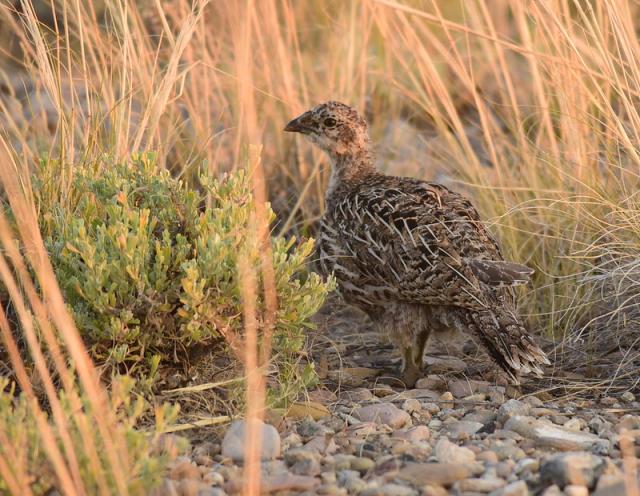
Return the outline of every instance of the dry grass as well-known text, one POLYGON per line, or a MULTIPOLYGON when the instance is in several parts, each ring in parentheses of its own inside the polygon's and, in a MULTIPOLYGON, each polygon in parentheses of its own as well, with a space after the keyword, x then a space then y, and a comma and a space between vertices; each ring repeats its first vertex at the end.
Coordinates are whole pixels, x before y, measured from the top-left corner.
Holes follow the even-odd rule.
MULTIPOLYGON (((10 202, 11 208, 21 219, 17 233, 12 230, 4 214, 0 214, 0 241, 3 253, 0 257, 0 276, 8 291, 21 323, 37 375, 29 377, 5 312, 0 309, 0 326, 4 343, 20 387, 29 400, 47 456, 53 465, 62 491, 67 494, 86 494, 78 463, 78 456, 88 456, 92 470, 96 475, 100 494, 110 494, 105 476, 112 478, 119 493, 128 494, 126 476, 130 462, 124 439, 116 429, 116 423, 104 390, 72 319, 65 306, 41 239, 34 207, 29 190, 25 188, 27 165, 14 161, 3 139, 0 143, 0 179, 10 202), (60 393, 55 387, 49 361, 61 381, 61 389, 78 415, 70 420, 63 412, 60 393), (33 388, 34 382, 43 386, 57 433, 54 432, 33 388), (69 422, 75 423, 84 442, 83 451, 78 452, 78 444, 73 442, 69 433, 69 422), (103 443, 108 459, 108 466, 102 466, 95 437, 103 443), (88 411, 83 415, 83 406, 76 387, 76 380, 80 383, 82 393, 90 400, 88 411), (33 269, 38 282, 31 278, 27 264, 33 269), (72 370, 64 357, 69 356, 74 366, 72 370), (62 450, 55 440, 58 433, 62 443, 62 450), (27 260, 21 255, 18 246, 23 247, 27 260)), ((30 494, 29 481, 22 473, 11 472, 12 464, 1 464, 0 473, 14 494, 30 494)), ((8 439, 6 433, 0 432, 3 439, 8 439)))
MULTIPOLYGON (((461 2, 370 0, 339 2, 275 0, 216 2, 181 0, 106 0, 102 2, 58 2, 57 16, 49 26, 40 25, 29 0, 18 13, 4 2, 0 7, 3 32, 11 32, 13 45, 5 44, 6 82, 0 105, 3 136, 2 180, 13 210, 20 213, 19 234, 41 290, 37 292, 18 252, 11 249, 12 234, 5 224, 0 229, 5 256, 0 267, 3 281, 25 309, 18 312, 23 324, 35 318, 65 386, 73 380, 59 359, 53 333, 62 335, 84 388, 95 398, 97 412, 104 394, 61 299, 39 237, 26 170, 44 151, 78 164, 105 152, 122 158, 134 150, 155 149, 162 165, 188 178, 193 165, 207 159, 212 175, 239 166, 245 143, 262 144, 264 174, 256 179, 256 196, 261 197, 264 183, 280 217, 280 230, 309 233, 321 212, 328 173, 323 157, 280 132, 288 118, 324 99, 340 99, 366 111, 375 141, 389 145, 379 150, 384 170, 429 178, 445 178, 454 188, 467 190, 511 257, 536 268, 535 281, 522 303, 532 325, 553 342, 556 362, 570 361, 586 374, 624 377, 632 387, 638 334, 639 172, 640 45, 634 27, 640 10, 635 2, 606 0, 591 1, 477 0, 461 2), (34 88, 25 92, 19 79, 24 77, 34 88), (414 151, 408 166, 398 156, 414 151), (18 276, 22 292, 12 281, 18 276)), ((66 488, 76 483, 72 454, 50 447, 66 488)), ((110 418, 99 418, 100 433, 111 443, 113 471, 121 464, 119 441, 110 435, 110 418)), ((267 351, 260 355, 250 340, 246 365, 265 364, 267 351)), ((36 336, 27 336, 35 363, 42 363, 36 336)), ((56 393, 45 378, 43 382, 55 417, 56 393)), ((261 374, 249 374, 252 392, 263 390, 261 374)), ((246 296, 271 289, 255 287, 247 274, 246 296)), ((64 173, 52 194, 64 196, 66 180, 64 173)), ((247 304, 248 331, 255 311, 247 304)), ((21 387, 27 392, 29 378, 22 376, 21 387)), ((269 266, 261 267, 268 282, 269 266)))

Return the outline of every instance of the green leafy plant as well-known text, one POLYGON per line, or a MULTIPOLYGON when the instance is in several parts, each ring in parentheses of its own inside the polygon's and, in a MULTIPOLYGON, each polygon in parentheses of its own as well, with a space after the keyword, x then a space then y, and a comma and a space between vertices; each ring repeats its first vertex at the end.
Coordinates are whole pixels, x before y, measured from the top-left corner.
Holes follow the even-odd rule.
MULTIPOLYGON (((235 336, 241 336, 243 328, 238 261, 239 256, 251 257, 250 264, 259 273, 259 256, 251 223, 254 207, 247 174, 240 172, 218 180, 201 176, 199 189, 191 188, 165 171, 157 168, 152 155, 146 153, 119 164, 108 160, 73 168, 67 194, 52 194, 51 184, 59 177, 62 165, 54 161, 43 161, 35 187, 45 241, 57 278, 82 334, 97 361, 120 371, 152 379, 162 361, 188 359, 191 351, 219 347, 235 336)), ((313 240, 298 243, 292 238, 272 237, 271 242, 278 306, 274 330, 274 358, 290 383, 304 340, 304 329, 323 301, 332 284, 305 270, 305 262, 313 250, 313 240)), ((294 380, 309 381, 309 374, 301 370, 294 380)), ((256 295, 259 309, 264 305, 260 295, 256 295)), ((270 221, 275 216, 269 209, 270 221)))

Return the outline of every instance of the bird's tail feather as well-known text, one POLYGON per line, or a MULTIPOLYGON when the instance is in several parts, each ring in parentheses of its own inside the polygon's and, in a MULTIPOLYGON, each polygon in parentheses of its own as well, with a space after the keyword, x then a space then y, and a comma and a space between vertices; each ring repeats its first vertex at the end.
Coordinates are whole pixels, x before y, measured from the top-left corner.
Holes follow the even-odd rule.
POLYGON ((532 373, 538 376, 543 376, 541 366, 551 364, 544 352, 531 338, 520 320, 515 313, 508 310, 500 308, 482 311, 469 312, 467 316, 469 328, 476 334, 492 357, 517 383, 519 375, 524 375, 532 373))
POLYGON ((521 264, 499 260, 473 259, 466 261, 480 281, 490 286, 497 287, 510 287, 525 284, 530 280, 531 276, 535 271, 531 268, 521 264))

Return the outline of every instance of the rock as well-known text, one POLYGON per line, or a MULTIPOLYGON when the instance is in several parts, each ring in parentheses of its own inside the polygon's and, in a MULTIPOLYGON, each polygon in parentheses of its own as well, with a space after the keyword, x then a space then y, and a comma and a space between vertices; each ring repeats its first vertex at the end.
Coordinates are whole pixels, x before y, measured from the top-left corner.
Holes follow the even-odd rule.
POLYGON ((290 473, 284 460, 277 459, 279 460, 263 461, 261 467, 263 474, 268 475, 284 475, 290 473))
POLYGON ((298 475, 314 476, 319 475, 321 471, 320 458, 319 454, 315 451, 299 448, 287 451, 284 456, 285 462, 289 465, 291 473, 298 475))
POLYGON ((488 426, 494 424, 497 418, 497 413, 495 410, 487 409, 478 409, 466 414, 461 420, 463 421, 476 422, 483 424, 483 426, 488 426))
POLYGON ((491 478, 487 479, 481 478, 470 478, 472 479, 467 479, 457 482, 455 486, 458 491, 463 491, 481 493, 489 493, 498 490, 507 484, 503 479, 497 478, 491 478))
POLYGON ((568 485, 580 485, 589 487, 593 487, 604 469, 605 464, 601 458, 586 452, 576 452, 557 455, 544 462, 540 469, 540 477, 543 482, 549 484, 555 484, 562 488, 568 485))
POLYGON ((427 484, 437 486, 448 486, 459 480, 466 479, 473 475, 472 468, 466 465, 457 463, 411 463, 400 470, 397 475, 398 479, 406 481, 416 485, 422 486, 427 484))
POLYGON ((431 445, 424 442, 414 443, 408 443, 404 441, 401 441, 393 446, 391 452, 395 455, 401 456, 406 459, 418 462, 426 462, 431 455, 432 455, 433 449, 431 445))
POLYGON ((484 393, 489 392, 489 383, 484 381, 469 380, 461 380, 453 380, 448 383, 448 388, 455 398, 464 398, 479 392, 484 393))
POLYGON ((563 424, 563 427, 569 430, 576 432, 580 432, 585 425, 584 421, 582 419, 574 417, 563 424))
POLYGON ((336 452, 338 448, 334 440, 333 436, 318 436, 313 438, 308 442, 304 446, 305 449, 315 451, 319 453, 326 454, 332 454, 336 452))
POLYGON ((620 483, 624 483, 624 478, 622 474, 602 474, 598 480, 596 487, 596 491, 600 491, 606 489, 607 487, 614 486, 620 483))
POLYGON ((398 408, 393 403, 379 403, 366 406, 360 407, 354 412, 354 416, 361 421, 368 421, 375 422, 379 424, 387 425, 395 429, 403 427, 411 423, 411 418, 408 413, 398 408))
POLYGON ((423 486, 421 496, 448 496, 449 492, 443 487, 438 485, 426 484, 428 485, 423 486))
POLYGON ((632 402, 636 399, 634 394, 630 391, 626 391, 621 395, 621 399, 625 401, 626 402, 632 402))
POLYGON ((224 477, 219 473, 215 471, 211 470, 202 476, 202 480, 206 485, 213 486, 217 485, 219 486, 223 485, 224 481, 224 477))
POLYGON ((498 462, 498 458, 497 454, 492 451, 488 450, 486 450, 476 455, 476 459, 479 461, 485 462, 487 464, 497 464, 498 462))
POLYGON ((321 495, 332 496, 346 496, 346 492, 344 489, 333 483, 328 483, 320 486, 316 488, 315 494, 321 495))
POLYGON ((599 436, 602 436, 606 432, 611 431, 612 427, 612 423, 608 421, 599 416, 595 416, 589 420, 587 424, 589 428, 599 436))
POLYGON ((415 387, 419 389, 425 389, 437 391, 443 391, 447 388, 446 383, 440 376, 436 375, 429 375, 426 377, 421 378, 416 381, 415 387))
POLYGON ((352 470, 342 470, 337 473, 337 479, 340 486, 343 487, 350 493, 356 494, 366 488, 367 483, 360 478, 359 472, 352 470))
POLYGON ((552 414, 550 419, 542 416, 550 415, 549 414, 546 409, 532 409, 532 416, 541 417, 541 421, 545 421, 549 423, 554 423, 558 425, 563 425, 570 420, 568 416, 557 414, 552 414), (542 413, 535 410, 543 410, 542 413))
POLYGON ((440 406, 436 403, 431 402, 427 402, 422 405, 423 409, 433 415, 438 414, 441 410, 440 406))
POLYGON ((374 468, 375 463, 372 459, 364 457, 357 457, 351 460, 350 467, 351 469, 357 471, 362 474, 363 474, 374 468))
POLYGON ((524 402, 528 404, 532 407, 543 407, 544 403, 541 399, 536 396, 528 396, 523 399, 524 402))
POLYGON ((403 429, 393 432, 393 438, 402 439, 409 442, 413 443, 428 440, 431 435, 430 431, 428 427, 424 425, 420 425, 406 429, 403 429))
POLYGON ((587 496, 589 495, 589 491, 585 486, 575 485, 569 485, 564 488, 564 494, 567 496, 587 496))
POLYGON ((222 489, 214 487, 201 487, 198 492, 196 496, 227 496, 226 493, 222 489))
POLYGON ((176 464, 170 471, 169 475, 170 479, 175 480, 181 480, 188 479, 201 480, 201 473, 198 467, 189 461, 185 460, 176 464))
POLYGON ((440 395, 439 399, 442 403, 441 404, 441 408, 445 409, 447 408, 452 409, 454 406, 453 400, 454 398, 451 392, 450 391, 446 391, 440 395))
MULTIPOLYGON (((265 493, 291 491, 312 491, 320 482, 318 478, 291 474, 281 474, 264 478, 263 476, 261 486, 261 493, 265 493)), ((224 487, 225 491, 229 493, 234 493, 241 492, 243 488, 243 483, 241 478, 237 478, 226 483, 224 487)))
POLYGON ((331 471, 326 471, 321 473, 320 476, 323 483, 335 483, 337 480, 336 474, 334 470, 329 470, 331 471))
POLYGON ((463 372, 467 368, 466 364, 463 360, 453 357, 435 357, 427 356, 425 359, 425 364, 430 372, 433 374, 437 374, 447 372, 463 372))
POLYGON ((451 424, 446 427, 446 432, 455 435, 463 433, 465 434, 472 435, 476 433, 484 427, 483 423, 473 421, 461 420, 451 424))
POLYGON ((497 420, 503 424, 508 421, 511 417, 516 416, 521 416, 528 415, 531 408, 528 404, 518 400, 514 399, 510 399, 501 405, 498 411, 497 416, 497 420))
POLYGON ((350 426, 347 430, 351 437, 361 437, 365 438, 376 434, 385 433, 385 430, 392 430, 387 426, 378 424, 374 422, 360 422, 359 420, 360 424, 350 426))
POLYGON ((516 463, 514 470, 517 475, 528 473, 533 473, 538 471, 540 466, 540 462, 538 459, 528 458, 523 458, 516 463))
POLYGON ((443 423, 441 420, 437 419, 433 419, 428 423, 428 427, 433 430, 438 430, 442 427, 443 423))
POLYGON ((520 441, 524 438, 516 432, 510 430, 500 429, 496 429, 487 439, 508 440, 516 441, 520 441))
POLYGON ((621 432, 625 430, 635 430, 640 429, 640 417, 633 415, 626 414, 620 418, 616 426, 616 431, 621 432))
POLYGON ((349 470, 351 466, 352 460, 356 458, 354 455, 346 454, 336 454, 333 458, 333 466, 335 471, 349 470))
POLYGON ((216 466, 216 471, 221 474, 225 481, 230 481, 242 476, 241 475, 242 469, 236 466, 227 466, 221 465, 223 466, 216 466))
POLYGON ((295 432, 291 432, 282 439, 281 447, 282 451, 286 451, 290 449, 294 449, 300 447, 302 444, 302 439, 300 435, 295 432))
POLYGON ((445 438, 441 438, 437 443, 435 447, 435 453, 437 458, 440 463, 447 463, 456 464, 454 463, 470 464, 475 461, 475 453, 469 449, 464 447, 460 447, 452 443, 445 438))
POLYGON ((489 401, 493 404, 503 404, 505 401, 505 393, 502 391, 495 389, 494 389, 489 392, 489 401))
POLYGON ((592 494, 595 496, 624 496, 627 494, 625 480, 622 475, 602 475, 598 481, 596 489, 592 494))
POLYGON ((518 461, 526 457, 526 455, 523 450, 512 441, 507 439, 506 441, 496 441, 491 443, 491 449, 496 455, 500 461, 509 459, 510 460, 518 461))
POLYGON ((382 398, 395 394, 395 392, 391 386, 387 384, 381 383, 377 383, 373 388, 373 393, 376 397, 381 398, 382 398))
MULTIPOLYGON (((429 389, 410 389, 397 394, 394 398, 396 400, 410 399, 425 400, 437 400, 440 398, 440 394, 436 392, 429 389)), ((423 409, 426 407, 422 404, 421 407, 423 409)))
POLYGON ((399 485, 399 484, 390 483, 384 485, 378 489, 378 494, 381 496, 417 496, 418 492, 411 488, 406 486, 399 485))
POLYGON ((408 413, 411 414, 415 412, 419 412, 422 408, 422 406, 419 400, 415 399, 408 399, 403 402, 402 406, 402 410, 403 410, 408 413))
POLYGON ((495 466, 496 475, 504 479, 509 479, 513 472, 515 466, 515 462, 509 459, 505 459, 507 460, 502 461, 495 466))
POLYGON ((527 485, 524 481, 517 481, 511 483, 504 487, 490 493, 490 496, 529 496, 529 491, 527 485))
MULTIPOLYGON (((535 417, 551 416, 553 421, 554 416, 558 420, 557 417, 559 417, 556 411, 548 408, 539 408, 531 408, 529 415, 535 417)), ((558 421, 555 422, 561 424, 566 420, 566 416, 563 420, 558 421)))
POLYGON ((343 400, 349 401, 355 403, 360 403, 374 400, 375 396, 374 395, 369 388, 358 388, 350 390, 348 389, 341 392, 340 397, 343 400))
POLYGON ((448 389, 452 394, 456 398, 463 398, 470 395, 474 393, 477 389, 470 381, 457 379, 459 380, 453 380, 448 383, 448 389))
POLYGON ((561 489, 556 486, 557 485, 552 485, 548 487, 547 487, 541 495, 542 496, 563 496, 564 494, 561 489))
POLYGON ((198 445, 193 449, 192 454, 194 460, 198 457, 205 457, 212 458, 220 453, 221 449, 220 445, 210 442, 205 442, 198 445))
POLYGON ((205 490, 206 486, 204 486, 198 481, 191 479, 184 479, 177 482, 175 486, 177 496, 197 496, 201 488, 205 490))
POLYGON ((322 424, 314 420, 310 419, 303 419, 297 427, 297 433, 304 439, 311 438, 328 434, 333 434, 333 431, 328 428, 322 424))
POLYGON ((359 496, 384 496, 382 491, 380 487, 374 486, 370 486, 363 490, 359 493, 359 496))
POLYGON ((531 417, 515 415, 508 420, 505 425, 505 429, 514 431, 523 436, 533 440, 540 446, 553 448, 564 451, 581 450, 585 450, 590 448, 596 444, 600 439, 596 436, 590 433, 576 432, 557 426, 545 424, 531 417))
POLYGON ((463 398, 464 402, 475 402, 477 403, 486 401, 487 397, 487 393, 476 393, 471 395, 470 395, 463 398))
MULTIPOLYGON (((238 420, 233 422, 227 431, 222 442, 221 449, 222 455, 235 461, 243 461, 245 454, 245 442, 246 420, 238 420)), ((274 426, 257 421, 262 432, 262 440, 260 448, 260 456, 262 460, 268 460, 276 458, 280 455, 281 442, 279 434, 274 426)))

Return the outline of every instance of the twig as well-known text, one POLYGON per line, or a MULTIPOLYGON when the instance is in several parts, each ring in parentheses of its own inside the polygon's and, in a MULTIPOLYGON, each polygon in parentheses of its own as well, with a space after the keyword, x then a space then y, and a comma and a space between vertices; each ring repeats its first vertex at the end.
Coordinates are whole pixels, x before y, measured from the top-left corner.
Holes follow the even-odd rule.
POLYGON ((226 423, 231 421, 231 416, 222 416, 207 418, 187 423, 170 425, 160 431, 163 433, 169 433, 176 432, 193 429, 194 428, 202 427, 226 423))

